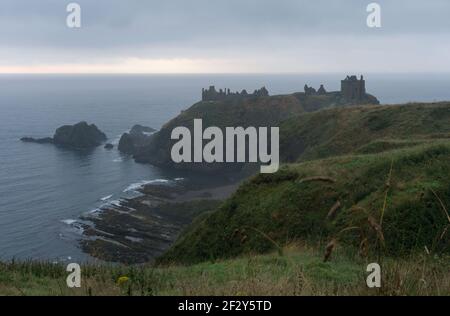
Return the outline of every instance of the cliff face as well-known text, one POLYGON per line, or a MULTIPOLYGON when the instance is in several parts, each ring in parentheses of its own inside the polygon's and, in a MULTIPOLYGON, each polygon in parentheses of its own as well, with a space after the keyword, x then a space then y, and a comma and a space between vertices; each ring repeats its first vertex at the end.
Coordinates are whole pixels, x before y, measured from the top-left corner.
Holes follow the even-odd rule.
MULTIPOLYGON (((172 146, 176 141, 171 140, 171 132, 176 127, 183 126, 192 131, 194 119, 202 119, 204 129, 210 126, 216 126, 220 128, 230 127, 279 127, 283 121, 306 112, 316 111, 325 108, 353 104, 343 98, 339 92, 332 92, 321 95, 307 95, 300 93, 289 95, 270 96, 254 98, 230 99, 219 101, 203 101, 195 104, 162 127, 160 131, 154 134, 145 146, 138 149, 133 153, 137 162, 148 163, 163 167, 169 167, 181 169, 201 171, 221 170, 232 171, 240 170, 244 164, 227 164, 183 163, 177 164, 173 163, 170 154, 172 146)), ((378 100, 374 97, 370 97, 366 103, 378 104, 378 100)))
POLYGON ((156 130, 150 127, 140 125, 136 125, 131 128, 130 133, 124 133, 121 137, 118 146, 118 150, 123 153, 128 154, 134 154, 139 151, 140 148, 146 145, 151 138, 151 134, 155 132, 156 130))
MULTIPOLYGON (((137 162, 149 163, 163 167, 168 166, 181 169, 202 171, 217 170, 237 164, 219 164, 187 163, 174 164, 170 156, 171 148, 176 141, 170 139, 172 131, 175 127, 183 126, 189 128, 192 132, 194 119, 202 119, 203 123, 203 129, 212 126, 223 128, 230 126, 234 127, 241 126, 245 128, 250 126, 259 127, 264 127, 277 126, 285 119, 304 112, 302 105, 294 95, 288 96, 280 96, 227 100, 211 102, 200 102, 195 104, 187 110, 181 113, 162 127, 160 131, 153 135, 149 144, 145 146, 135 153, 135 158, 137 162)), ((232 166, 238 169, 243 166, 232 166)))

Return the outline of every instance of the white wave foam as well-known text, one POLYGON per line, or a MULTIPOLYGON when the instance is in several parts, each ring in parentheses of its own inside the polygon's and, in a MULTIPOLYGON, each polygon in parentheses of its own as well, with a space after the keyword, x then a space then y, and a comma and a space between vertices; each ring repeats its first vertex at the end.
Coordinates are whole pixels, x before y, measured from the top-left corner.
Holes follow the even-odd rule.
MULTIPOLYGON (((71 226, 71 229, 74 229, 76 233, 81 234, 83 234, 84 230, 84 229, 81 223, 80 224, 77 220, 69 219, 68 219, 60 221, 67 225, 71 226)), ((62 237, 61 235, 60 237, 62 237)))
POLYGON ((145 185, 157 183, 167 183, 170 181, 166 179, 156 179, 154 180, 144 180, 130 185, 123 191, 124 193, 127 192, 135 191, 135 192, 144 187, 145 185))
POLYGON ((122 205, 121 206, 121 201, 119 200, 115 200, 110 202, 106 205, 110 204, 108 205, 118 206, 116 207, 121 207, 122 205))
POLYGON ((62 220, 61 222, 68 225, 72 225, 78 221, 71 219, 65 219, 67 220, 62 220))
POLYGON ((102 201, 106 201, 110 199, 113 195, 112 194, 107 196, 106 196, 100 199, 102 201))
POLYGON ((181 181, 185 180, 185 178, 175 178, 174 181, 181 181))

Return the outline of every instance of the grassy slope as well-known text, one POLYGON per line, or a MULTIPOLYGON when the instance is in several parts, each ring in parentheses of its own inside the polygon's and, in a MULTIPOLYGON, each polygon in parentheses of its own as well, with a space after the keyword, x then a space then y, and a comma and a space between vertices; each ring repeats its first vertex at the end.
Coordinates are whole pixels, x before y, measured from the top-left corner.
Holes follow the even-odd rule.
POLYGON ((308 160, 352 153, 371 153, 415 144, 437 138, 450 138, 450 102, 413 104, 390 106, 372 106, 337 108, 308 113, 286 120, 280 127, 280 152, 284 162, 294 162, 300 160, 308 160))
POLYGON ((367 275, 365 268, 368 262, 360 259, 355 259, 342 248, 337 249, 333 262, 322 263, 322 253, 317 253, 312 246, 300 245, 284 249, 284 255, 271 254, 256 256, 247 256, 231 260, 202 263, 190 266, 174 266, 162 268, 156 268, 149 266, 130 267, 118 266, 90 266, 82 267, 82 287, 78 289, 69 289, 66 285, 67 274, 63 266, 36 262, 0 264, 0 294, 5 295, 205 295, 374 295, 450 295, 450 277, 444 264, 446 258, 436 258, 432 256, 419 256, 407 259, 395 260, 385 260, 383 264, 382 289, 368 289, 365 282, 367 275), (128 281, 118 285, 118 279, 123 276, 128 277, 128 281))
POLYGON ((422 249, 426 245, 429 249, 449 251, 450 237, 448 233, 439 241, 435 240, 449 224, 441 204, 433 192, 437 194, 445 205, 450 205, 450 141, 437 141, 429 144, 377 154, 345 156, 306 162, 287 166, 275 175, 259 175, 240 187, 238 191, 217 210, 195 223, 160 260, 164 262, 174 262, 191 263, 220 258, 229 258, 252 252, 263 253, 276 247, 271 239, 282 245, 291 241, 308 239, 325 241, 337 236, 344 243, 356 244, 360 242, 359 235, 365 235, 372 249, 376 249, 377 235, 369 226, 368 218, 373 217, 379 224, 387 188, 387 206, 384 217, 383 230, 386 246, 384 251, 394 255, 407 253, 414 249, 422 249), (335 179, 335 183, 316 181, 302 182, 306 177, 325 176, 335 179), (342 205, 333 221, 327 218, 327 214, 338 200, 342 205), (359 228, 338 236, 338 232, 346 228, 355 226, 359 228), (390 171, 391 161, 393 168, 389 187, 385 186, 390 171))

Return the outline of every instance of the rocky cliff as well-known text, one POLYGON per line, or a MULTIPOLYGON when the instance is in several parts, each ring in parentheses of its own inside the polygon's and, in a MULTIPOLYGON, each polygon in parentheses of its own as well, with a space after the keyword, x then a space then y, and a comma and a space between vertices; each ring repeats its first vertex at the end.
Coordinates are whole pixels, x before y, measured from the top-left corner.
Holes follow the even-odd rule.
MULTIPOLYGON (((146 144, 133 152, 136 161, 153 164, 158 166, 200 171, 210 171, 215 170, 234 171, 242 169, 243 164, 193 163, 173 163, 170 154, 172 146, 177 141, 171 140, 171 133, 174 128, 180 126, 188 127, 192 132, 194 119, 202 119, 204 129, 210 126, 216 126, 220 128, 241 126, 245 128, 250 126, 257 127, 276 127, 281 125, 283 121, 303 113, 315 111, 325 108, 346 106, 354 103, 343 98, 339 92, 331 92, 321 95, 307 95, 303 93, 297 93, 289 95, 268 96, 255 98, 229 99, 217 101, 203 101, 195 104, 170 121, 151 137, 146 144)), ((379 104, 375 97, 368 95, 367 103, 379 104)))

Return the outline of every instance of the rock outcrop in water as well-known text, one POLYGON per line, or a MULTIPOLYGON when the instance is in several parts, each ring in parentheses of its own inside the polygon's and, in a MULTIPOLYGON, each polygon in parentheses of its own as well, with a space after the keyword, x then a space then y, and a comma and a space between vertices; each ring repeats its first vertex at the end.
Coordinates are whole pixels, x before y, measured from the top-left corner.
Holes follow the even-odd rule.
POLYGON ((24 142, 36 143, 43 144, 49 144, 47 143, 53 144, 53 138, 50 137, 42 138, 25 137, 21 138, 21 141, 24 142))
POLYGON ((93 124, 90 125, 85 122, 80 122, 74 125, 66 125, 58 128, 55 132, 53 138, 48 137, 44 138, 37 139, 30 137, 25 137, 20 140, 24 142, 45 143, 50 143, 61 146, 80 149, 84 149, 96 147, 102 144, 107 138, 105 134, 97 128, 97 126, 93 124))
POLYGON ((118 146, 118 150, 123 153, 128 154, 132 154, 134 153, 136 148, 135 147, 134 143, 133 138, 130 133, 124 133, 121 137, 118 146))
POLYGON ((154 133, 156 130, 150 127, 140 125, 136 125, 132 127, 129 133, 124 133, 121 137, 119 142, 118 149, 122 153, 134 155, 137 151, 148 143, 151 137, 152 136, 148 134, 154 133))
POLYGON ((156 132, 156 130, 151 127, 139 125, 140 124, 137 124, 133 126, 130 131, 130 134, 137 134, 135 135, 144 134, 148 133, 147 134, 156 132))
POLYGON ((90 148, 98 146, 102 144, 107 139, 106 135, 97 128, 97 126, 93 124, 89 125, 85 122, 81 122, 74 125, 66 125, 61 127, 57 129, 53 138, 53 142, 58 145, 77 148, 90 148))

